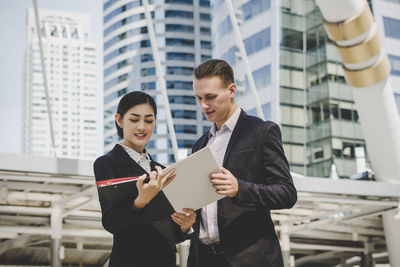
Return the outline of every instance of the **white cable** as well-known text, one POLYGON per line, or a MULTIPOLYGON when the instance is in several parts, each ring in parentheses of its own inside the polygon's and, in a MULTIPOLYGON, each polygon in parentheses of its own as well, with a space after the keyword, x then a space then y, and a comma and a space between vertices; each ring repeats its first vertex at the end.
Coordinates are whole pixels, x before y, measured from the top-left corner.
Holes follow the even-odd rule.
POLYGON ((44 57, 43 52, 43 48, 41 36, 41 31, 39 19, 39 15, 37 5, 37 1, 33 0, 34 9, 36 26, 36 31, 38 36, 38 40, 40 55, 42 70, 43 80, 45 92, 47 108, 47 112, 49 123, 50 132, 52 149, 53 149, 54 156, 57 157, 56 152, 54 133, 53 125, 52 120, 52 113, 51 109, 49 92, 48 88, 46 71, 44 57))
POLYGON ((233 29, 236 39, 237 45, 241 53, 244 63, 246 71, 246 73, 252 93, 255 99, 256 107, 258 116, 262 119, 264 120, 264 116, 259 99, 257 91, 252 73, 245 48, 243 44, 243 40, 241 36, 240 31, 234 11, 233 6, 231 0, 225 0, 226 5, 228 9, 229 15, 233 29))
POLYGON ((158 52, 158 49, 156 41, 155 36, 152 19, 150 14, 148 0, 144 0, 142 1, 145 11, 145 16, 148 30, 148 34, 150 38, 151 47, 156 68, 158 80, 160 84, 165 108, 168 128, 169 130, 172 147, 175 159, 175 161, 178 161, 178 147, 172 117, 170 108, 169 103, 167 90, 165 81, 158 52))

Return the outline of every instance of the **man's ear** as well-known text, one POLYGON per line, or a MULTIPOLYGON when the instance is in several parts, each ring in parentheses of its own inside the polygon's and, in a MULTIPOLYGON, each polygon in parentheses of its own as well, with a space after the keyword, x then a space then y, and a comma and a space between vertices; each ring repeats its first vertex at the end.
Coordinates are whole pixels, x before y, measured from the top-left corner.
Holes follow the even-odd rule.
POLYGON ((231 83, 228 88, 228 90, 229 90, 232 97, 235 97, 237 91, 237 87, 235 83, 231 83))
POLYGON ((114 117, 115 119, 115 120, 120 128, 123 128, 123 121, 121 115, 118 113, 116 113, 114 117))

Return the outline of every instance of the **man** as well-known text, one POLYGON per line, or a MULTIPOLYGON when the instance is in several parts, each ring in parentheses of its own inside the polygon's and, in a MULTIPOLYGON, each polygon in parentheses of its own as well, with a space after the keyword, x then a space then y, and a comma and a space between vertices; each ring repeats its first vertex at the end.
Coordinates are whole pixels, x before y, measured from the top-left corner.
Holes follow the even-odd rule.
POLYGON ((280 130, 277 124, 248 115, 235 104, 236 87, 232 68, 223 60, 211 59, 198 66, 194 71, 194 93, 203 112, 208 120, 213 122, 211 129, 198 140, 193 147, 194 152, 204 147, 209 146, 219 165, 223 166, 220 173, 210 175, 210 180, 217 193, 227 197, 205 207, 198 211, 189 253, 188 267, 232 267, 283 266, 283 262, 279 243, 270 214, 270 210, 291 208, 297 201, 297 193, 291 177, 288 164, 282 147, 280 130))

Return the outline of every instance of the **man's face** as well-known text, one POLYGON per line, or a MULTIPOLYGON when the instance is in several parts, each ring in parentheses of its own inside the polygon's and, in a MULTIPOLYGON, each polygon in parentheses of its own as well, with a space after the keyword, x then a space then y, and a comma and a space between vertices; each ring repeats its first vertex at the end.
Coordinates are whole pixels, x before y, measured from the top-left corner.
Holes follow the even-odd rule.
POLYGON ((193 84, 194 89, 194 93, 202 110, 206 117, 208 121, 215 122, 218 128, 219 129, 227 120, 233 114, 236 109, 236 105, 234 99, 236 91, 236 85, 233 83, 227 86, 221 80, 218 76, 217 76, 203 78, 198 80, 195 77, 193 84))

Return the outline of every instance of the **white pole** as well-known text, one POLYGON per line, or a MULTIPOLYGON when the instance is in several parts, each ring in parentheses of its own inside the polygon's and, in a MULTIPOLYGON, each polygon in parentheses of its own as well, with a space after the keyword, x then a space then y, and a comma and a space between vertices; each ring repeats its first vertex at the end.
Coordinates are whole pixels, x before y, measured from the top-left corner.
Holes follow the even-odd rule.
POLYGON ((42 69, 42 73, 45 92, 47 108, 47 112, 49 124, 51 140, 51 144, 53 151, 55 157, 57 157, 56 153, 55 142, 53 126, 52 119, 52 114, 50 102, 49 89, 48 91, 47 77, 44 58, 42 41, 41 36, 41 30, 40 26, 39 15, 37 5, 37 1, 33 0, 34 9, 36 26, 36 30, 38 38, 38 40, 40 55, 42 69))
POLYGON ((246 73, 252 93, 254 97, 256 105, 257 113, 260 118, 264 120, 264 116, 259 99, 257 91, 252 73, 249 63, 247 55, 243 42, 240 31, 234 11, 234 9, 231 0, 225 0, 226 5, 228 9, 229 15, 233 29, 236 38, 236 42, 242 56, 242 59, 244 63, 246 71, 246 73))
POLYGON ((156 42, 152 19, 150 14, 148 0, 144 0, 142 1, 145 11, 145 15, 147 26, 149 36, 153 55, 157 73, 158 80, 160 84, 165 108, 168 128, 170 135, 171 142, 174 155, 176 161, 178 161, 178 147, 172 117, 170 108, 169 103, 167 90, 163 72, 158 52, 158 47, 156 42))
MULTIPOLYGON (((318 5, 325 20, 325 25, 330 37, 334 41, 343 60, 344 69, 348 83, 353 86, 353 94, 367 146, 367 150, 375 173, 378 180, 390 183, 400 183, 400 118, 397 112, 394 96, 388 77, 390 67, 389 66, 380 41, 375 42, 377 36, 375 31, 376 25, 373 21, 367 2, 363 0, 316 0, 318 5), (355 52, 358 56, 353 58, 355 52)), ((395 211, 390 211, 383 214, 383 222, 388 252, 391 266, 400 266, 400 239, 398 233, 400 229, 400 221, 395 219, 395 211)))
POLYGON ((53 267, 61 267, 62 263, 61 259, 62 259, 60 251, 62 246, 62 227, 63 229, 62 220, 62 216, 63 210, 59 202, 53 202, 52 205, 52 213, 50 218, 51 228, 51 262, 53 267))

